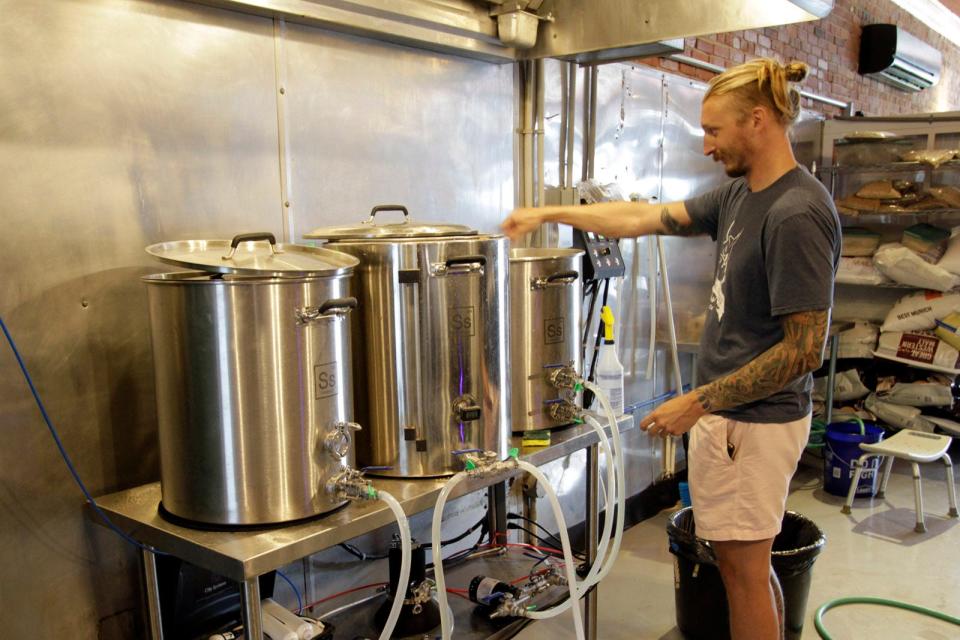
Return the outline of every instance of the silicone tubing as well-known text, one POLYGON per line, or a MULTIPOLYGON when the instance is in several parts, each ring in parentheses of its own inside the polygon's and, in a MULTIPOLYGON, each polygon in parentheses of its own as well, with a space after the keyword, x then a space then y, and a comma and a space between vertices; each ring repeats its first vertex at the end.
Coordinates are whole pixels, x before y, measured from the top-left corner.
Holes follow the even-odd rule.
POLYGON ((400 532, 402 557, 397 591, 394 595, 393 603, 384 627, 378 640, 390 640, 402 609, 407 587, 410 580, 412 548, 412 538, 408 520, 400 504, 392 495, 385 491, 378 491, 378 497, 391 509, 398 524, 400 532))

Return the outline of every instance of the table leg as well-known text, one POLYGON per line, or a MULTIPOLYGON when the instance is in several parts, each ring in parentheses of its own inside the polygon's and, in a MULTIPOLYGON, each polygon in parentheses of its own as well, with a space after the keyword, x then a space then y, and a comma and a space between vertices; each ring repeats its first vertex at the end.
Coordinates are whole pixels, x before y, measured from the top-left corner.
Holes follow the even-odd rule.
MULTIPOLYGON (((586 557, 589 564, 598 561, 596 557, 599 529, 599 454, 598 445, 594 444, 587 448, 586 517, 585 537, 586 541, 586 557)), ((593 588, 584 598, 584 623, 585 637, 589 640, 597 640, 597 589, 593 588)), ((613 517, 611 505, 607 505, 606 517, 613 517)), ((617 429, 618 425, 614 424, 610 428, 617 429)), ((613 464, 609 459, 606 464, 613 464)), ((617 515, 622 518, 622 513, 617 515)))
POLYGON ((259 581, 259 577, 254 577, 245 581, 240 584, 241 594, 241 602, 243 613, 245 632, 244 636, 246 640, 263 640, 261 610, 261 601, 259 581))
POLYGON ((488 504, 487 508, 488 528, 491 539, 495 544, 506 544, 507 521, 506 484, 502 481, 488 487, 488 504))
POLYGON ((143 548, 141 555, 145 580, 147 606, 148 612, 149 636, 152 640, 163 640, 163 631, 162 627, 158 577, 156 562, 156 555, 151 551, 143 548))

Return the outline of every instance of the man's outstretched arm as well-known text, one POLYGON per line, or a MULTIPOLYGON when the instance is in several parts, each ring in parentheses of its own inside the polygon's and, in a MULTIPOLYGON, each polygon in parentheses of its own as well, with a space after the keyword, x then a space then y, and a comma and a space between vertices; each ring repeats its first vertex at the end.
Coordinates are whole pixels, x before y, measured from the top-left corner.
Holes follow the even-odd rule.
POLYGON ((591 231, 611 238, 632 237, 654 234, 673 235, 694 235, 701 233, 693 223, 683 202, 660 204, 618 201, 576 206, 553 206, 515 209, 500 227, 513 241, 536 229, 539 225, 549 222, 567 224, 586 231, 591 231))

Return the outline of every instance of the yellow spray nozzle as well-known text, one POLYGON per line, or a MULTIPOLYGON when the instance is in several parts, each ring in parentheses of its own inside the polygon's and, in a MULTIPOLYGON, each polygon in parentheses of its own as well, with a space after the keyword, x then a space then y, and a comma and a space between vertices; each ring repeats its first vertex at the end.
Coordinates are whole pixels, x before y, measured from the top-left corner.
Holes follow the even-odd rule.
POLYGON ((601 312, 600 318, 604 324, 604 336, 605 340, 613 341, 614 337, 614 318, 612 310, 609 306, 603 306, 601 312))

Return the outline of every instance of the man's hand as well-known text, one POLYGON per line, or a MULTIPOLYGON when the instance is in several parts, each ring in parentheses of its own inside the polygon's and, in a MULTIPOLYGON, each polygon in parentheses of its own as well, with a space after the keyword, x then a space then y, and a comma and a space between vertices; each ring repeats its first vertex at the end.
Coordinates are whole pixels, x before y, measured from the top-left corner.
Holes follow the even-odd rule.
POLYGON ((521 238, 526 234, 536 230, 538 226, 544 222, 545 215, 544 208, 521 208, 515 209, 501 225, 501 229, 506 236, 512 241, 516 241, 521 238))
POLYGON ((639 426, 643 430, 653 435, 662 436, 674 435, 679 436, 688 431, 693 427, 700 417, 707 413, 699 401, 696 393, 687 393, 666 402, 642 419, 639 426))

